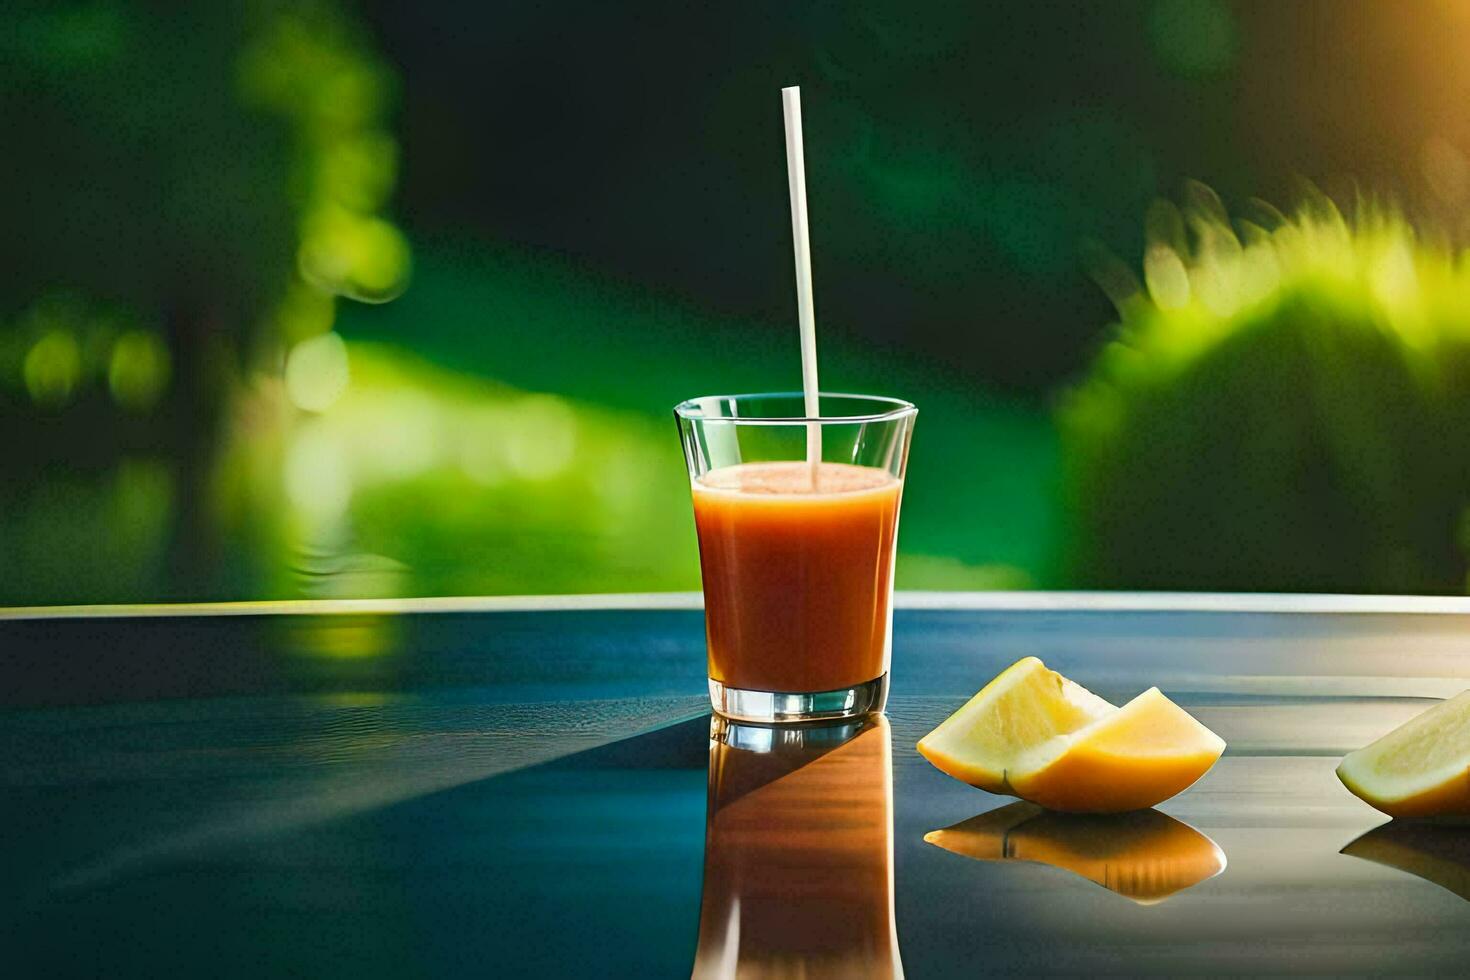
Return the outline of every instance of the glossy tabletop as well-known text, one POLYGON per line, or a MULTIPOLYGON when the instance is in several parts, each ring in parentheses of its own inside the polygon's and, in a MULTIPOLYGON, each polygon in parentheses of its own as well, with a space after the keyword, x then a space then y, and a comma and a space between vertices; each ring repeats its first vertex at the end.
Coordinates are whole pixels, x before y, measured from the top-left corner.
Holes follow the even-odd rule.
POLYGON ((702 614, 691 608, 509 608, 454 602, 200 611, 190 615, 3 616, 0 624, 0 972, 13 976, 841 976, 1148 973, 1460 974, 1470 955, 1470 831, 1392 825, 1337 784, 1337 758, 1470 683, 1470 616, 1453 603, 1091 600, 1085 597, 913 599, 897 614, 888 718, 798 731, 712 724, 704 694, 702 614), (1031 653, 1116 703, 1156 684, 1230 743, 1207 778, 1157 810, 1111 820, 1059 818, 965 786, 930 768, 913 744, 1006 664, 1031 653))

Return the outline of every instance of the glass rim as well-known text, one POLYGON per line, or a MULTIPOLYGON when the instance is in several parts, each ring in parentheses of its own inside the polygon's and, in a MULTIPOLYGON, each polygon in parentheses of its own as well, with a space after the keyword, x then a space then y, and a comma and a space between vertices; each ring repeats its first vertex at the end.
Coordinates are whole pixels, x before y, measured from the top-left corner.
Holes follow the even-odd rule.
POLYGON ((910 402, 894 397, 841 392, 819 391, 818 398, 847 399, 888 406, 886 410, 855 415, 793 416, 712 416, 703 413, 702 404, 712 401, 747 402, 782 398, 804 400, 804 393, 800 391, 781 391, 702 396, 685 400, 674 407, 674 413, 679 419, 707 423, 725 423, 759 425, 788 425, 807 424, 830 425, 892 421, 917 414, 918 408, 910 402))

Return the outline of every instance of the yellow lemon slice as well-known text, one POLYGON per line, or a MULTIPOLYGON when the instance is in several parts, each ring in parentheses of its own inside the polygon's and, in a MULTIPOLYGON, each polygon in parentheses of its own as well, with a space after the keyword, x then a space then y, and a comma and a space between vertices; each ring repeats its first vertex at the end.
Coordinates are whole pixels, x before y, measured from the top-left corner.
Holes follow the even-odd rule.
POLYGON ((1019 755, 1008 777, 1015 794, 1055 810, 1079 812, 1119 812, 1151 807, 1183 791, 1205 774, 1224 751, 1225 742, 1153 687, 1114 712, 1071 734, 1059 736, 1019 755))
POLYGON ((962 781, 994 793, 1012 794, 1005 777, 1017 757, 1025 750, 1060 735, 1075 731, 1117 710, 1114 706, 1047 667, 1036 657, 1026 657, 1003 671, 965 704, 918 743, 918 751, 938 769, 962 781))
POLYGON ((1336 770, 1339 778, 1350 791, 1377 809, 1396 818, 1433 817, 1470 817, 1470 690, 1421 713, 1369 745, 1346 756, 1336 770))
POLYGON ((960 855, 986 861, 1023 861, 1040 863, 1068 870, 1142 905, 1153 905, 1218 874, 1226 867, 1225 855, 1213 840, 1186 824, 1154 809, 1122 814, 1082 816, 1053 813, 1030 803, 1018 802, 985 813, 948 828, 927 833, 925 841, 960 855))
POLYGON ((1103 813, 1149 808, 1181 792, 1207 772, 1223 752, 1225 742, 1153 687, 1119 709, 1029 657, 1006 670, 918 744, 919 751, 941 771, 990 792, 1013 794, 1054 810, 1103 813))

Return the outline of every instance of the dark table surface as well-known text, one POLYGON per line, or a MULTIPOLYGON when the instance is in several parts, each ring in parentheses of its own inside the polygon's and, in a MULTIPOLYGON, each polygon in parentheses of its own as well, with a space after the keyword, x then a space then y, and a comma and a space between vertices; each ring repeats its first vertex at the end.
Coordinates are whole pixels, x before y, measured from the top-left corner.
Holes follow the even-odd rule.
POLYGON ((1470 683, 1470 616, 1328 602, 1328 611, 1229 611, 1230 601, 1100 609, 1065 598, 1028 608, 903 609, 896 616, 892 699, 886 721, 792 734, 748 727, 711 736, 698 609, 595 609, 399 612, 364 604, 323 614, 260 609, 249 615, 0 617, 0 973, 15 976, 654 976, 799 974, 853 976, 898 962, 910 978, 1016 973, 1463 973, 1470 958, 1470 854, 1461 831, 1388 825, 1334 779, 1337 758, 1470 683), (1012 803, 942 776, 913 751, 917 740, 1009 662, 1031 653, 1116 703, 1156 684, 1229 742, 1227 754, 1202 782, 1145 817, 1077 823, 1002 807, 1012 803))

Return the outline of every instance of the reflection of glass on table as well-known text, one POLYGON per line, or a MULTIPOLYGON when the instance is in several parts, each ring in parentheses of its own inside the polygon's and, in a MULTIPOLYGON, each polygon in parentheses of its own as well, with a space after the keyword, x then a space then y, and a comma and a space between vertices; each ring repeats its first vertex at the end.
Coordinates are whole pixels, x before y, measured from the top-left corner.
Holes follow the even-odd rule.
POLYGON ((890 731, 887 719, 878 715, 846 723, 819 727, 773 728, 744 725, 716 718, 712 721, 703 895, 694 977, 902 977, 894 914, 893 825, 890 731))

